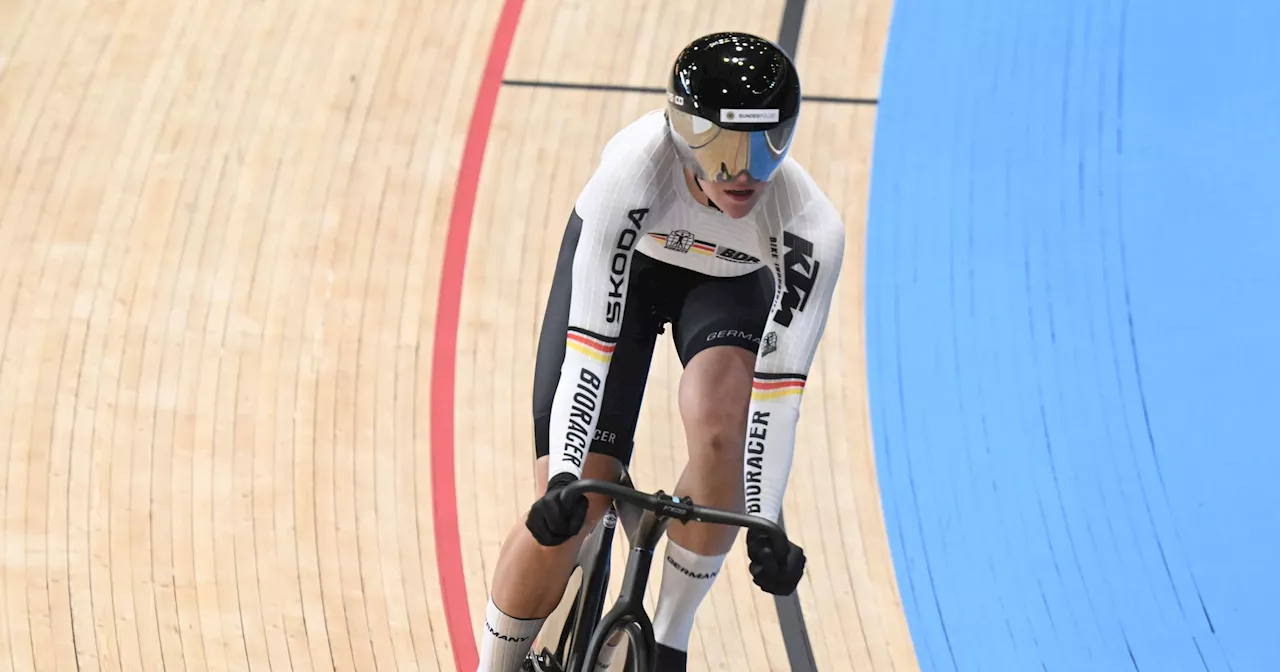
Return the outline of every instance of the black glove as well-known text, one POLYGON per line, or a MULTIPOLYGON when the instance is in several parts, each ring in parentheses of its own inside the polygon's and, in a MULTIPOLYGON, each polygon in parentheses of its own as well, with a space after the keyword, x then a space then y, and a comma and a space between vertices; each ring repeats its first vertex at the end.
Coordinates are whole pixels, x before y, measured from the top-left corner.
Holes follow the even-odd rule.
POLYGON ((768 593, 781 596, 789 595, 794 592, 803 574, 806 560, 803 549, 794 543, 788 542, 785 548, 775 548, 773 540, 768 534, 750 528, 747 532, 747 549, 750 560, 750 570, 755 584, 768 593))
POLYGON ((561 489, 578 479, 569 473, 560 473, 551 479, 545 494, 532 505, 526 520, 526 526, 538 542, 544 546, 558 546, 573 538, 582 528, 585 522, 588 510, 588 501, 585 495, 579 495, 571 500, 561 500, 561 489))

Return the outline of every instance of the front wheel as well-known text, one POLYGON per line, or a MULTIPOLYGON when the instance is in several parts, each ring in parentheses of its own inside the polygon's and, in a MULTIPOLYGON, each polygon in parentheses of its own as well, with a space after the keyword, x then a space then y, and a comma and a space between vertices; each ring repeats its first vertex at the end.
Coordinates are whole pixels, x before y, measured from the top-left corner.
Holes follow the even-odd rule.
POLYGON ((624 626, 615 629, 609 634, 605 650, 601 652, 600 659, 595 668, 585 672, 638 672, 634 645, 631 639, 635 635, 624 626))

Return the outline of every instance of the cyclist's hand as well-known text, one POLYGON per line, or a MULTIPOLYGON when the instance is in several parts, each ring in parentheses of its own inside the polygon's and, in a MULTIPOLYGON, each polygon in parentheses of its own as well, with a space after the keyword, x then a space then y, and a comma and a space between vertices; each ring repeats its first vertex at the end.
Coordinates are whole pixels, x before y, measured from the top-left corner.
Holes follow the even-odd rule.
POLYGON ((747 532, 747 549, 750 560, 750 571, 756 585, 768 593, 783 596, 793 594, 803 574, 806 560, 803 549, 794 543, 788 542, 785 548, 775 548, 773 540, 768 534, 750 528, 747 532))
POLYGON ((585 495, 579 495, 572 500, 561 500, 561 491, 565 486, 577 480, 572 474, 562 473, 555 476, 550 480, 546 493, 532 505, 526 520, 526 526, 538 542, 544 546, 558 546, 573 538, 581 529, 585 522, 588 510, 588 501, 585 495))

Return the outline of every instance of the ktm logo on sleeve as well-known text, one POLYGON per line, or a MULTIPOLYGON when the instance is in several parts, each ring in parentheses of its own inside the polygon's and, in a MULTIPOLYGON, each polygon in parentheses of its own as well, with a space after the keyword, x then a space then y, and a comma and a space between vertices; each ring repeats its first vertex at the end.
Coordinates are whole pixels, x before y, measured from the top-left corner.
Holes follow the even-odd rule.
POLYGON ((785 291, 774 319, 775 323, 785 326, 790 326, 795 313, 803 311, 813 290, 819 270, 820 263, 813 257, 814 248, 811 242, 790 232, 784 232, 783 242, 786 249, 783 259, 783 276, 785 291))

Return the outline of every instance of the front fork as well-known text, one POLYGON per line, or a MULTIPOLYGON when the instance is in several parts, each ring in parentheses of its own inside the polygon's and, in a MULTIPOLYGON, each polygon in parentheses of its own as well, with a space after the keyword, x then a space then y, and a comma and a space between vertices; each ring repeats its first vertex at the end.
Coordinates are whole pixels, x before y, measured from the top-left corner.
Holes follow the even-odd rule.
POLYGON ((638 671, 645 672, 652 670, 657 653, 656 641, 651 621, 644 609, 643 600, 656 546, 666 532, 670 519, 647 512, 640 518, 627 565, 620 596, 617 602, 599 624, 586 653, 586 661, 597 661, 607 640, 616 628, 625 629, 630 641, 638 671))
POLYGON ((586 653, 586 661, 598 661, 606 641, 618 630, 625 630, 630 640, 637 670, 645 672, 653 669, 653 662, 656 657, 656 646, 652 623, 644 611, 642 601, 648 578, 653 553, 652 549, 637 548, 632 550, 623 583, 622 594, 616 604, 602 619, 586 653))

